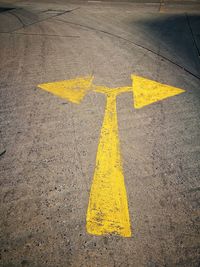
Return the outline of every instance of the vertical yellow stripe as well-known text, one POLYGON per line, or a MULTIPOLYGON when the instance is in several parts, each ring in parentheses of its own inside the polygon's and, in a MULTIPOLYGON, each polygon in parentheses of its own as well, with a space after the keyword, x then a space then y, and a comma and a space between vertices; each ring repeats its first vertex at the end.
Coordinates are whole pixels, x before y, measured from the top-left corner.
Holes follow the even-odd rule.
POLYGON ((91 189, 88 209, 87 214, 87 231, 92 234, 99 235, 111 233, 120 235, 126 237, 130 237, 131 235, 130 223, 127 199, 120 153, 117 116, 116 107, 116 92, 112 92, 107 93, 107 104, 98 148, 96 160, 96 166, 92 185, 91 189))

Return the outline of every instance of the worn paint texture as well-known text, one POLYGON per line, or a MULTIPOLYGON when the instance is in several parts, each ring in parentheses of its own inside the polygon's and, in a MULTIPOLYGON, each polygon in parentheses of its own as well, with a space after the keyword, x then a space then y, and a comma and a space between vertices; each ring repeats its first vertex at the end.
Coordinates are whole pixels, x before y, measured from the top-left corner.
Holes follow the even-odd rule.
POLYGON ((125 237, 131 237, 131 228, 126 190, 124 180, 123 169, 120 151, 120 147, 118 127, 116 101, 117 95, 127 92, 133 92, 134 96, 134 107, 138 109, 153 103, 184 92, 184 90, 152 81, 132 74, 132 81, 133 83, 131 87, 108 88, 103 86, 96 86, 92 84, 93 77, 86 77, 65 81, 41 84, 39 87, 60 97, 78 104, 90 90, 107 95, 106 96, 106 107, 105 112, 96 159, 96 163, 94 175, 92 183, 86 221, 86 226, 88 233, 96 235, 113 234, 119 235, 125 237))
POLYGON ((132 76, 134 95, 134 108, 138 109, 148 105, 159 101, 179 94, 185 92, 184 90, 174 87, 156 82, 139 76, 133 75, 132 76))
POLYGON ((87 214, 87 231, 92 234, 98 235, 107 234, 115 234, 127 237, 131 237, 131 231, 129 215, 127 198, 122 165, 118 132, 118 127, 116 105, 116 96, 121 92, 129 91, 131 88, 128 87, 111 89, 104 87, 100 87, 95 91, 105 93, 107 96, 107 101, 104 119, 101 131, 96 160, 96 166, 91 190, 87 214))
POLYGON ((88 77, 82 77, 74 79, 61 81, 56 82, 46 83, 38 85, 41 89, 45 90, 57 96, 77 104, 79 104, 87 93, 91 88, 93 77, 91 76, 88 77))

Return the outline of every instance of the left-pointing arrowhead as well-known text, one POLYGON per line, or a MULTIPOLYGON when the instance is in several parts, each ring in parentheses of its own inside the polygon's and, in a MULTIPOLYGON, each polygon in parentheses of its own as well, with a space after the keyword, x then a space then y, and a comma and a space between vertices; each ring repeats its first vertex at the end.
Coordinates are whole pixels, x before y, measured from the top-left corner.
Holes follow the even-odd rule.
POLYGON ((132 75, 133 86, 134 98, 134 106, 137 110, 138 109, 153 103, 185 92, 184 90, 174 87, 163 84, 138 76, 132 75))
POLYGON ((69 80, 55 82, 39 84, 38 87, 51 93, 57 96, 65 99, 74 103, 75 103, 79 104, 84 97, 91 88, 92 84, 93 77, 82 77, 78 78, 69 80))

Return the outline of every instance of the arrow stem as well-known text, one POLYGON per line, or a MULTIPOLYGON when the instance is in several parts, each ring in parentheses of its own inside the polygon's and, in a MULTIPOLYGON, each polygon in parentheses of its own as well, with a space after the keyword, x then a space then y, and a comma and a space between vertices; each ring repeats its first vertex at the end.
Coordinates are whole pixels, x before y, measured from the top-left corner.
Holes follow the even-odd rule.
POLYGON ((96 159, 96 166, 91 190, 87 214, 87 231, 92 234, 99 235, 112 233, 127 237, 131 236, 130 224, 128 207, 126 191, 124 181, 123 171, 120 153, 120 149, 118 133, 118 127, 116 105, 116 93, 112 92, 107 94, 107 101, 103 124, 102 126, 96 159))

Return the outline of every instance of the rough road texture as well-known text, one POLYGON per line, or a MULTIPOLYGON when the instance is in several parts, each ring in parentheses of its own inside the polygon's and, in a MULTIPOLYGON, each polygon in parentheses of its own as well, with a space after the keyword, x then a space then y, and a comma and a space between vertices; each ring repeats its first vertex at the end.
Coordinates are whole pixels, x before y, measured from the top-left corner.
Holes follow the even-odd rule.
POLYGON ((31 2, 7 1, 17 3, 10 5, 14 10, 0 12, 0 109, 1 113, 0 180, 1 203, 0 214, 0 245, 1 253, 0 266, 14 267, 23 266, 44 267, 67 266, 132 267, 198 267, 200 263, 199 231, 200 125, 200 64, 199 60, 200 38, 200 26, 199 5, 174 5, 118 3, 76 3, 37 1, 31 2), (94 171, 96 154, 105 106, 105 97, 91 91, 80 105, 69 103, 37 88, 38 83, 69 79, 79 76, 94 75, 96 84, 112 87, 131 85, 130 77, 132 73, 187 90, 184 94, 151 105, 139 110, 133 110, 131 93, 120 95, 117 102, 120 141, 133 235, 129 238, 110 236, 98 237, 86 234, 85 221, 91 183, 94 171))

